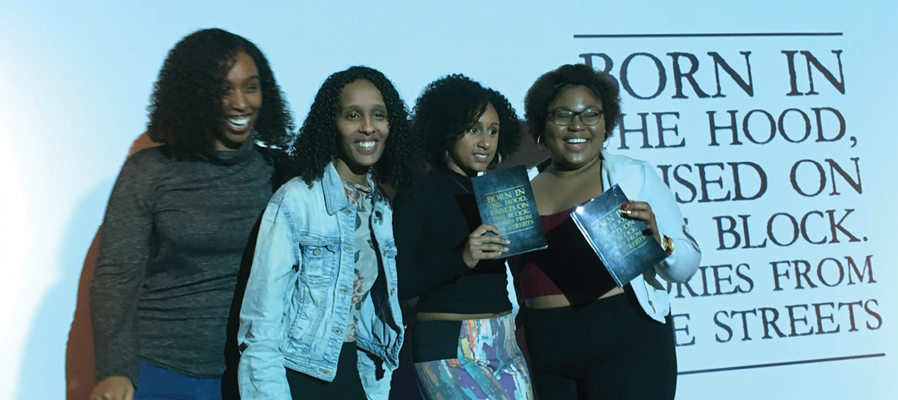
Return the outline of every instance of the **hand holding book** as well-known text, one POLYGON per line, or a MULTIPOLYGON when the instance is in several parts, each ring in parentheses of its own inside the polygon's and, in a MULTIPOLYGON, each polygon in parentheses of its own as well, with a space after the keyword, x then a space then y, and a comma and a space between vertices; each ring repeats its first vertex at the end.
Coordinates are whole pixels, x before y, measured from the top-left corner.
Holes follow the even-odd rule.
POLYGON ((618 185, 613 187, 585 204, 577 207, 571 215, 573 220, 618 286, 623 287, 634 278, 652 267, 667 256, 667 249, 662 247, 663 241, 658 230, 654 215, 648 203, 640 202, 630 202, 618 185), (654 242, 644 234, 649 229, 655 238, 654 242))
POLYGON ((468 267, 474 269, 480 260, 486 260, 500 258, 509 250, 507 246, 511 242, 500 236, 500 230, 491 224, 482 224, 469 235, 464 247, 462 256, 464 261, 468 267))
POLYGON ((487 174, 474 178, 472 181, 481 221, 496 229, 496 235, 500 231, 512 242, 506 241, 507 247, 500 256, 505 257, 546 248, 546 243, 526 169, 522 164, 505 170, 487 174))
POLYGON ((641 221, 651 230, 654 237, 660 245, 662 243, 662 239, 658 229, 654 214, 649 203, 630 200, 629 202, 621 205, 620 208, 625 211, 624 216, 629 219, 641 221))

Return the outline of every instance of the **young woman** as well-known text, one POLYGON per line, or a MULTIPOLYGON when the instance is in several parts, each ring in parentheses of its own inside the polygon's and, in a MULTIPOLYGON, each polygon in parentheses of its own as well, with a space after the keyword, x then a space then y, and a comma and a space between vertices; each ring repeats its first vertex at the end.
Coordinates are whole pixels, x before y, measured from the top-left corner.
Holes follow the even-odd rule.
MULTIPOLYGON (((563 285, 547 276, 547 271, 578 271, 578 252, 593 252, 586 244, 573 251, 561 251, 550 242, 548 249, 523 255, 519 292, 525 300, 527 316, 524 324, 535 389, 540 398, 561 399, 674 399, 677 369, 670 310, 664 282, 685 282, 695 273, 700 261, 700 248, 689 234, 682 215, 670 191, 647 162, 605 152, 603 146, 621 117, 618 83, 614 79, 585 65, 565 65, 540 77, 528 91, 525 101, 526 119, 537 144, 550 150, 551 159, 531 182, 543 228, 551 237, 553 228, 565 222, 573 209, 618 184, 633 202, 620 205, 627 217, 645 222, 654 237, 667 253, 666 258, 621 289, 612 284, 589 298, 580 293, 563 292, 563 285)), ((601 278, 590 285, 601 288, 601 278)))
POLYGON ((267 60, 256 46, 244 38, 216 28, 194 32, 180 41, 170 52, 160 72, 151 101, 148 131, 150 138, 163 145, 139 151, 127 160, 116 182, 105 215, 96 271, 92 283, 92 314, 98 384, 90 398, 111 400, 164 398, 219 399, 228 313, 242 256, 250 230, 275 188, 274 149, 287 147, 294 126, 267 60))
POLYGON ((524 359, 516 343, 512 308, 506 288, 506 270, 504 262, 495 260, 505 252, 508 243, 494 225, 480 224, 471 179, 514 152, 520 141, 520 126, 515 111, 504 96, 462 75, 452 75, 437 80, 425 88, 415 107, 413 129, 423 140, 433 168, 411 190, 401 188, 395 198, 396 214, 394 229, 398 248, 399 294, 402 299, 418 297, 413 344, 413 356, 420 385, 427 399, 532 399, 529 377, 524 359))
POLYGON ((318 92, 292 150, 293 163, 300 175, 287 182, 271 199, 262 217, 255 254, 240 314, 238 340, 242 354, 237 374, 242 399, 325 399, 388 399, 392 369, 396 369, 404 332, 398 298, 391 208, 376 182, 385 181, 400 187, 409 175, 404 172, 405 162, 413 159, 413 143, 407 130, 407 111, 394 86, 382 73, 368 67, 355 67, 330 75, 318 92))

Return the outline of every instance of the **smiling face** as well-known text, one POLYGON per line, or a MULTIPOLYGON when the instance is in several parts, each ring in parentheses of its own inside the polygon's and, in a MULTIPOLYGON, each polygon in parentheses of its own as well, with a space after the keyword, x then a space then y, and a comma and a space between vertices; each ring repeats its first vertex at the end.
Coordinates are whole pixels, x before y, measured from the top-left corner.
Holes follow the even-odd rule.
POLYGON ((338 157, 335 163, 339 174, 344 178, 357 182, 359 177, 364 178, 368 171, 381 157, 389 131, 387 108, 380 92, 372 83, 366 80, 358 80, 344 86, 341 92, 337 114, 337 125, 340 143, 338 147, 338 157))
POLYGON ((242 51, 235 56, 233 65, 227 74, 225 83, 229 90, 223 101, 225 117, 223 124, 221 136, 216 139, 215 148, 223 151, 237 149, 248 138, 253 126, 259 115, 262 105, 262 95, 260 79, 256 65, 252 58, 242 51))
POLYGON ((498 144, 500 124, 498 114, 494 107, 488 103, 485 110, 476 123, 466 130, 455 143, 446 160, 447 166, 458 174, 469 176, 476 176, 478 172, 485 171, 495 155, 498 144))
MULTIPOLYGON (((545 127, 545 136, 546 144, 552 154, 553 164, 560 169, 571 170, 576 170, 592 164, 600 158, 605 136, 605 123, 603 115, 595 125, 585 125, 578 115, 566 126, 560 126, 547 119, 545 127)), ((602 104, 589 89, 583 86, 572 86, 567 88, 556 97, 549 105, 549 114, 556 110, 564 110, 576 112, 580 112, 588 108, 595 110, 602 110, 602 104)))

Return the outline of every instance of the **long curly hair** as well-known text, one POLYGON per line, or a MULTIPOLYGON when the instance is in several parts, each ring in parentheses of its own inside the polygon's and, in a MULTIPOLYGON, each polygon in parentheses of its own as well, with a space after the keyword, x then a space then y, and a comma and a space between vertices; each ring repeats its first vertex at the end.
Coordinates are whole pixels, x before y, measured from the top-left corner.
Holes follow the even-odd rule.
POLYGON ((494 90, 484 87, 479 83, 461 74, 453 74, 441 78, 429 84, 418 98, 414 107, 412 127, 417 136, 421 137, 428 160, 435 165, 445 164, 444 155, 451 150, 468 129, 475 124, 485 111, 488 104, 492 105, 498 114, 500 126, 499 141, 497 147, 497 156, 490 165, 495 168, 498 159, 509 156, 517 150, 521 140, 521 126, 515 110, 505 96, 494 90))
POLYGON ((416 166, 417 154, 417 144, 409 129, 408 110, 391 81, 381 72, 365 66, 354 66, 346 70, 335 73, 327 78, 317 93, 308 114, 290 151, 291 160, 296 175, 309 185, 323 177, 326 166, 337 158, 340 138, 337 123, 340 95, 345 86, 359 80, 367 80, 379 90, 386 106, 389 131, 382 156, 372 168, 377 181, 397 187, 410 183, 416 166))
POLYGON ((589 89, 602 103, 605 126, 605 140, 611 137, 614 129, 621 120, 621 103, 619 85, 615 79, 607 74, 595 70, 591 67, 583 64, 567 64, 545 74, 538 78, 528 91, 524 99, 525 118, 528 124, 529 131, 535 142, 545 131, 546 120, 550 111, 548 107, 565 89, 571 86, 583 86, 589 89))
POLYGON ((149 114, 148 133, 152 140, 167 145, 176 156, 191 158, 202 157, 211 158, 215 156, 214 140, 222 136, 222 123, 227 116, 221 104, 227 93, 226 78, 239 53, 244 52, 252 58, 258 70, 262 93, 262 106, 258 119, 254 122, 255 139, 268 147, 286 149, 292 139, 295 127, 284 96, 276 81, 266 58, 256 45, 244 38, 221 29, 203 29, 182 38, 169 53, 158 76, 148 109, 149 114))

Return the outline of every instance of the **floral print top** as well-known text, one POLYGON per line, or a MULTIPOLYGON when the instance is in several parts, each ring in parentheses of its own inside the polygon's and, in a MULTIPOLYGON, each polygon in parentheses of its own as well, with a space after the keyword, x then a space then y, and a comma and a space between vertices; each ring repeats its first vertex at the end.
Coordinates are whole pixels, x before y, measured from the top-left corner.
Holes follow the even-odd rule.
POLYGON ((356 329, 360 312, 363 302, 368 295, 378 275, 378 261, 370 227, 370 219, 375 197, 380 193, 374 188, 366 187, 347 180, 343 179, 344 188, 348 199, 357 209, 355 225, 354 247, 355 251, 354 258, 355 276, 350 311, 349 325, 345 331, 346 335, 345 342, 355 342, 357 334, 356 329))

